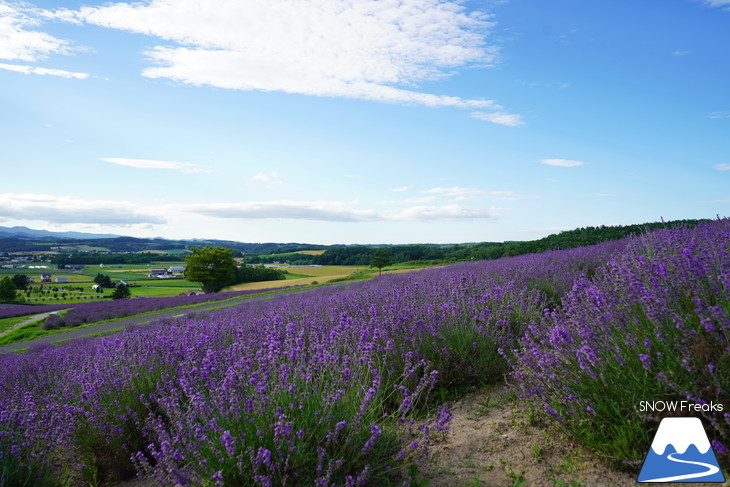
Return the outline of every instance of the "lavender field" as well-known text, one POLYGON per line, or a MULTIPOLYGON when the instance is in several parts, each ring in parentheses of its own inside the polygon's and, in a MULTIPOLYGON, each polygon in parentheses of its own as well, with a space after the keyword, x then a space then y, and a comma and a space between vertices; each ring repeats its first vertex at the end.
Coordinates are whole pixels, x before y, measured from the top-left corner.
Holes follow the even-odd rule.
POLYGON ((661 415, 639 412, 639 401, 680 400, 724 405, 724 412, 701 412, 708 434, 724 468, 729 465, 730 417, 730 220, 724 219, 691 228, 666 229, 630 239, 584 248, 463 264, 259 299, 205 315, 157 323, 108 337, 35 348, 22 355, 0 356, 0 485, 72 485, 81 481, 101 484, 142 475, 161 485, 320 485, 410 485, 413 465, 428 457, 428 449, 449 427, 450 413, 443 403, 469 386, 500 382, 506 374, 526 406, 563 424, 580 441, 620 468, 635 469, 643 460, 661 415))

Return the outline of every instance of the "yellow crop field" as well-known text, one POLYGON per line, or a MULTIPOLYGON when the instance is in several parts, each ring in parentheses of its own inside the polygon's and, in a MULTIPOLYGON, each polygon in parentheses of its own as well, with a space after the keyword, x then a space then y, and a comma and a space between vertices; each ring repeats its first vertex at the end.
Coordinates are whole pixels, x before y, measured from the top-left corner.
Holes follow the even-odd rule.
POLYGON ((298 254, 309 255, 321 255, 325 253, 325 250, 303 250, 305 251, 300 251, 294 252, 298 254))
POLYGON ((310 266, 305 267, 291 267, 283 269, 293 274, 316 277, 328 277, 348 275, 359 270, 368 268, 364 266, 322 266, 318 267, 310 266))
POLYGON ((259 289, 273 288, 312 284, 315 281, 322 283, 339 278, 346 277, 359 270, 366 269, 364 266, 324 266, 320 267, 301 267, 285 269, 294 274, 310 276, 301 278, 238 284, 225 288, 224 291, 233 291, 259 289))

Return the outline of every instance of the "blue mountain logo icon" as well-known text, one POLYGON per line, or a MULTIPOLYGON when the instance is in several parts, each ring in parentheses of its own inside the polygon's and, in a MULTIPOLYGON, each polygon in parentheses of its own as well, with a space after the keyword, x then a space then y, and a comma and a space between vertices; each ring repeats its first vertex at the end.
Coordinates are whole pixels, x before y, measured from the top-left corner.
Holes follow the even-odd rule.
POLYGON ((711 482, 723 483, 725 479, 721 471, 715 455, 700 419, 695 417, 675 417, 662 419, 654 438, 637 480, 639 482, 711 482))

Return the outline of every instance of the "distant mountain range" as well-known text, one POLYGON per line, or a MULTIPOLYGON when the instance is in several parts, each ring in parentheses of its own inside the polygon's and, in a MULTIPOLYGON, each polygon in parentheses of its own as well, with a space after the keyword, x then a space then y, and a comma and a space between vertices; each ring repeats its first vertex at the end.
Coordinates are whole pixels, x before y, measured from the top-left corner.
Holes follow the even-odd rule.
POLYGON ((35 230, 23 226, 5 227, 0 226, 0 238, 14 237, 17 238, 57 238, 80 239, 98 239, 115 238, 120 237, 120 235, 110 234, 98 234, 78 232, 53 232, 45 230, 35 230))
POLYGON ((65 252, 99 250, 115 253, 142 252, 147 251, 174 252, 188 249, 192 247, 213 246, 220 246, 246 253, 262 253, 295 252, 301 250, 314 250, 327 248, 327 246, 312 244, 290 243, 247 243, 232 241, 212 239, 195 239, 177 240, 158 238, 139 238, 109 234, 98 234, 78 232, 53 232, 45 230, 36 230, 21 226, 9 227, 0 227, 0 252, 48 252, 62 247, 65 252))

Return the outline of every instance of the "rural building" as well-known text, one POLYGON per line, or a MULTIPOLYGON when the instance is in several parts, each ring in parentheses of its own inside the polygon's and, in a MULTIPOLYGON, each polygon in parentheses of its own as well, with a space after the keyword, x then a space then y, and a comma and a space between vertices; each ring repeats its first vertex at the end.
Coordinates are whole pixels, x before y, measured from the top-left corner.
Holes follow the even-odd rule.
POLYGON ((62 276, 58 277, 55 280, 56 283, 65 283, 69 282, 68 277, 62 276))
POLYGON ((168 278, 173 277, 172 272, 169 271, 164 269, 154 269, 149 272, 148 277, 153 278, 168 278))
POLYGON ((43 273, 45 274, 41 274, 41 282, 44 283, 50 283, 52 278, 52 276, 51 274, 47 274, 43 273))
POLYGON ((98 284, 95 284, 91 286, 91 289, 95 291, 101 288, 102 287, 98 284))
POLYGON ((173 273, 182 273, 185 271, 185 267, 183 266, 170 266, 170 269, 169 267, 168 272, 173 273))

